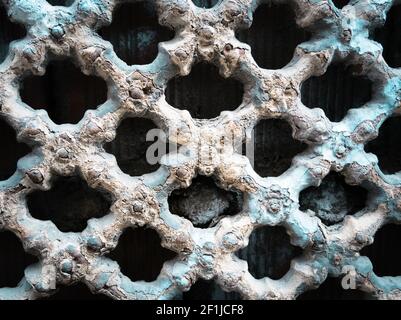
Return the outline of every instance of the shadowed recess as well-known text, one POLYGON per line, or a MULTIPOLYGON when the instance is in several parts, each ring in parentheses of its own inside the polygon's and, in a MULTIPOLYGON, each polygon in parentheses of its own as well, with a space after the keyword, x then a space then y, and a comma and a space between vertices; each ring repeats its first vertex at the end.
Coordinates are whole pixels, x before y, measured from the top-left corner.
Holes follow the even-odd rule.
POLYGON ((204 8, 211 8, 215 6, 219 1, 220 0, 192 0, 192 1, 197 7, 204 8))
POLYGON ((274 227, 267 226, 258 228, 251 233, 248 246, 238 251, 236 254, 241 259, 248 261, 249 272, 257 279, 268 277, 275 280, 282 278, 290 269, 291 261, 302 254, 302 249, 291 244, 290 239, 284 227, 274 227))
POLYGON ((314 211, 317 216, 321 219, 323 223, 329 226, 341 222, 346 215, 351 215, 361 210, 366 206, 367 196, 367 190, 359 186, 351 186, 346 183, 344 177, 340 173, 334 172, 330 172, 323 180, 319 187, 310 187, 302 191, 299 197, 300 209, 306 212, 308 209, 314 211))
POLYGON ((24 27, 18 24, 11 22, 7 15, 7 12, 2 3, 0 1, 0 63, 2 63, 6 57, 9 49, 9 43, 15 40, 23 38, 26 34, 24 27))
POLYGON ((0 231, 0 288, 7 287, 16 287, 21 280, 24 276, 24 272, 25 268, 32 264, 37 262, 39 260, 34 256, 29 254, 24 251, 22 244, 19 239, 16 235, 9 231, 0 231))
MULTIPOLYGON (((104 149, 105 147, 106 152, 113 154, 116 158, 118 165, 123 172, 131 176, 139 176, 156 171, 160 167, 160 163, 153 164, 147 159, 146 154, 150 146, 157 141, 146 141, 146 137, 148 132, 153 129, 158 129, 156 125, 150 120, 142 118, 125 118, 118 127, 116 137, 112 142, 105 144, 104 149)), ((163 154, 156 154, 157 158, 163 154)))
POLYGON ((91 109, 95 109, 107 100, 107 86, 104 80, 98 77, 85 75, 69 60, 54 60, 49 63, 44 76, 31 76, 24 79, 20 93, 22 101, 35 109, 45 109, 48 113, 50 118, 57 124, 69 123, 76 124, 82 119, 86 110, 91 109))
POLYGON ((341 282, 341 278, 336 278, 328 277, 317 289, 311 290, 304 293, 297 298, 297 300, 365 300, 369 299, 369 295, 363 291, 351 289, 345 290, 342 287, 341 282))
POLYGON ((143 1, 134 3, 125 3, 117 7, 113 15, 113 24, 99 30, 99 35, 113 44, 114 50, 118 57, 129 65, 142 65, 151 63, 156 57, 158 53, 158 43, 170 40, 174 37, 174 32, 168 28, 159 25, 154 1, 143 1))
POLYGON ((279 69, 283 67, 291 61, 297 45, 308 40, 309 36, 307 32, 299 28, 296 24, 295 19, 295 15, 292 9, 289 5, 277 4, 263 4, 258 7, 254 13, 253 18, 253 22, 250 29, 241 30, 236 33, 236 37, 241 41, 249 44, 251 48, 251 52, 254 59, 261 68, 272 69, 279 69))
POLYGON ((133 281, 138 281, 143 280, 148 282, 156 280, 163 266, 163 263, 174 258, 177 254, 172 251, 166 249, 161 246, 161 240, 157 232, 153 229, 141 228, 127 228, 120 237, 117 246, 108 256, 119 264, 122 273, 133 281))
POLYGON ((250 146, 242 146, 243 155, 247 155, 250 160, 254 159, 254 164, 253 166, 256 173, 263 177, 276 177, 284 173, 291 165, 293 157, 302 152, 308 147, 306 145, 292 137, 292 130, 290 125, 286 121, 277 119, 266 119, 261 121, 254 127, 254 152, 246 148, 250 146))
POLYGON ((348 67, 341 63, 339 64, 331 64, 324 75, 317 77, 312 77, 308 79, 302 84, 301 91, 301 100, 308 108, 321 108, 329 119, 335 123, 343 119, 349 109, 360 107, 371 100, 371 89, 372 85, 370 80, 362 76, 353 75, 353 67, 348 67))
POLYGON ((182 77, 178 77, 174 78, 168 82, 166 90, 166 101, 171 105, 179 109, 183 109, 188 110, 193 118, 204 119, 210 119, 219 116, 222 111, 229 110, 235 110, 242 102, 244 89, 242 83, 232 78, 225 79, 219 75, 218 68, 213 65, 205 63, 199 63, 193 67, 189 75, 182 77), (227 92, 231 94, 222 94, 227 92))
POLYGON ((227 191, 218 187, 212 178, 201 176, 197 176, 192 182, 190 187, 186 189, 180 189, 173 191, 168 200, 170 212, 177 215, 185 218, 191 221, 195 227, 202 228, 207 228, 215 226, 222 217, 235 215, 242 210, 243 196, 240 192, 227 191))
POLYGON ((383 48, 383 56, 385 60, 390 67, 397 68, 401 66, 401 28, 399 27, 401 24, 401 5, 399 4, 394 6, 388 11, 386 21, 383 27, 376 29, 373 35, 373 39, 381 44, 383 48))
POLYGON ((76 0, 46 0, 48 3, 54 6, 67 6, 65 7, 71 6, 74 2, 76 0))
POLYGON ((387 224, 377 231, 374 237, 374 242, 360 251, 361 256, 367 256, 371 260, 375 274, 379 276, 401 276, 401 261, 398 249, 395 253, 388 249, 391 248, 396 248, 401 242, 401 225, 387 224))
POLYGON ((182 294, 182 300, 189 300, 187 301, 194 300, 242 300, 239 294, 235 292, 224 292, 221 288, 216 282, 212 280, 208 280, 198 279, 196 283, 191 286, 190 290, 182 294))
POLYGON ((379 130, 379 134, 377 138, 369 142, 365 147, 365 151, 375 154, 378 158, 378 164, 382 172, 386 174, 392 174, 401 171, 401 147, 399 138, 401 137, 401 117, 392 117, 386 120, 381 126, 379 130))
POLYGON ((57 293, 49 297, 40 300, 49 300, 51 301, 64 300, 114 300, 102 294, 93 294, 87 286, 83 283, 80 283, 69 286, 63 286, 59 287, 57 293))
POLYGON ((0 135, 1 143, 3 150, 7 150, 7 152, 2 152, 0 159, 0 180, 5 180, 13 175, 17 168, 17 163, 19 159, 28 154, 31 150, 27 145, 23 143, 19 143, 16 138, 16 133, 14 130, 4 119, 0 118, 0 135))
POLYGON ((341 9, 347 5, 349 5, 347 4, 351 1, 349 0, 332 0, 332 1, 337 8, 340 9, 341 9))
POLYGON ((100 218, 108 214, 111 205, 111 201, 108 195, 89 187, 86 181, 77 176, 70 177, 57 177, 53 183, 51 189, 47 191, 38 190, 28 195, 27 202, 29 211, 34 218, 45 221, 49 220, 53 222, 61 232, 81 232, 86 228, 88 220, 92 218, 100 218))

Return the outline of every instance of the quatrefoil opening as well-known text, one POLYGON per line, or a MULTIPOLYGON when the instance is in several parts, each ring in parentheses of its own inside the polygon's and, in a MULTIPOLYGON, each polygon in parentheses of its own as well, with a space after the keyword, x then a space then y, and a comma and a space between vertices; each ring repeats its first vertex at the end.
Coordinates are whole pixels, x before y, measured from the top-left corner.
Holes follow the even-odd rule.
POLYGON ((251 141, 252 147, 248 143, 243 145, 242 149, 243 155, 247 155, 251 162, 256 173, 263 177, 278 177, 290 168, 293 158, 298 154, 304 151, 307 147, 306 145, 297 140, 292 137, 292 128, 286 121, 278 119, 262 119, 255 127, 253 133, 253 141, 251 141), (253 152, 247 149, 251 147, 253 148, 253 152))
POLYGON ((236 36, 239 40, 250 45, 252 55, 259 67, 267 69, 280 69, 289 63, 292 59, 297 45, 309 39, 309 34, 298 27, 295 21, 295 15, 293 10, 288 4, 280 4, 273 3, 269 4, 263 4, 258 7, 254 13, 253 18, 253 23, 249 29, 237 31, 236 36))
POLYGON ((119 58, 129 65, 142 65, 149 64, 154 61, 158 53, 158 43, 170 40, 174 37, 174 32, 168 28, 159 25, 157 17, 157 13, 154 1, 139 1, 132 3, 124 3, 118 6, 113 15, 113 20, 112 24, 98 31, 101 37, 112 43, 115 52, 119 58))
POLYGON ((44 221, 52 221, 61 232, 83 232, 87 226, 88 220, 95 218, 100 218, 107 215, 111 206, 111 196, 107 193, 96 190, 89 187, 86 181, 76 175, 69 177, 56 177, 53 182, 51 189, 47 191, 37 190, 27 196, 27 202, 28 208, 32 217, 44 221))
MULTIPOLYGON (((156 171, 160 166, 159 162, 154 163, 155 161, 148 158, 147 153, 152 144, 157 141, 147 141, 147 134, 152 130, 159 130, 152 120, 141 118, 126 118, 118 126, 115 139, 111 142, 107 143, 104 147, 107 152, 115 156, 119 167, 123 172, 131 176, 139 176, 156 171)), ((162 155, 155 154, 155 159, 162 155)))
POLYGON ((166 101, 175 108, 188 110, 193 118, 202 119, 211 119, 219 116, 222 111, 230 111, 234 110, 240 106, 243 99, 244 89, 242 83, 232 78, 225 79, 219 75, 219 72, 216 66, 206 63, 198 63, 192 69, 189 75, 182 77, 180 76, 172 79, 168 82, 166 90, 166 101), (230 95, 225 95, 221 92, 230 92, 230 95), (181 94, 185 91, 185 95, 181 94))
POLYGON ((312 210, 322 221, 325 225, 330 226, 342 222, 346 215, 352 215, 364 209, 366 205, 368 195, 368 191, 362 187, 348 185, 343 177, 340 173, 330 172, 323 180, 319 187, 310 187, 302 191, 299 197, 300 209, 303 211, 312 210))
POLYGON ((371 100, 372 94, 372 82, 367 78, 363 76, 355 74, 356 66, 348 66, 343 63, 333 63, 328 67, 326 72, 321 76, 308 78, 302 85, 301 90, 301 100, 303 104, 310 108, 321 108, 331 122, 340 122, 345 116, 350 108, 359 108, 371 100))
POLYGON ((201 176, 198 176, 192 180, 190 187, 183 189, 178 189, 172 192, 168 199, 169 207, 171 213, 182 217, 190 221, 195 227, 205 229, 215 226, 224 216, 232 216, 242 211, 243 199, 242 193, 234 191, 228 191, 218 187, 213 178, 201 176))
POLYGON ((45 75, 41 76, 30 76, 24 79, 21 85, 20 93, 22 101, 34 109, 42 109, 46 110, 51 120, 57 124, 66 124, 64 123, 76 124, 81 120, 88 109, 95 109, 106 101, 108 91, 106 82, 102 79, 96 76, 87 76, 68 59, 62 60, 53 60, 47 66, 45 75))
POLYGON ((281 279, 290 269, 291 261, 302 254, 302 249, 290 243, 290 239, 284 227, 277 226, 273 227, 269 226, 264 226, 256 229, 252 232, 249 239, 249 243, 246 247, 239 250, 236 254, 238 257, 248 262, 249 271, 255 279, 261 279, 265 277, 275 280, 281 279))
POLYGON ((153 229, 140 227, 141 228, 129 228, 125 229, 119 239, 117 247, 107 256, 119 264, 121 272, 133 281, 139 281, 141 280, 149 282, 156 280, 165 262, 172 259, 176 256, 176 253, 161 246, 161 240, 157 232, 153 229))

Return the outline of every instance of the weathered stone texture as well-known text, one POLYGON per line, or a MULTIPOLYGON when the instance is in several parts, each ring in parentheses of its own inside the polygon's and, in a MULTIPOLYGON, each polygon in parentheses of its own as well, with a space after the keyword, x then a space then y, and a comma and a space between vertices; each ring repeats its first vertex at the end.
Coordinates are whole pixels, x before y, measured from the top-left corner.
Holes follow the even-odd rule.
POLYGON ((48 284, 56 280, 57 286, 83 282, 95 293, 101 293, 116 299, 171 299, 190 288, 198 279, 215 280, 223 290, 238 292, 244 299, 292 299, 322 284, 328 276, 342 278, 345 266, 355 267, 357 288, 384 300, 401 298, 401 279, 396 277, 379 277, 374 273, 369 259, 358 252, 372 242, 377 230, 387 224, 401 222, 400 175, 386 175, 381 172, 376 155, 364 151, 364 144, 375 138, 382 123, 400 110, 401 69, 389 67, 383 58, 381 45, 368 38, 370 31, 383 24, 393 1, 383 0, 352 0, 340 10, 329 1, 287 0, 295 10, 297 24, 312 34, 311 39, 297 46, 292 61, 280 70, 261 69, 252 57, 250 47, 235 37, 235 30, 251 27, 253 13, 262 1, 242 0, 223 0, 210 10, 197 7, 189 0, 157 0, 159 23, 176 31, 173 40, 160 43, 157 57, 151 64, 129 66, 114 53, 112 45, 97 34, 97 30, 111 23, 113 10, 122 0, 78 0, 68 7, 54 7, 43 0, 3 0, 11 20, 24 24, 27 29, 27 37, 12 43, 6 59, 0 66, 0 97, 1 115, 16 130, 19 139, 32 147, 34 151, 19 161, 17 171, 10 179, 0 182, 0 228, 10 230, 19 237, 27 251, 37 256, 40 262, 25 269, 25 277, 16 288, 0 288, 0 299, 35 299, 51 295, 56 291, 48 284), (49 59, 54 56, 71 57, 85 74, 99 76, 108 83, 108 100, 95 110, 88 110, 77 125, 56 125, 44 110, 34 110, 20 100, 19 89, 23 78, 30 74, 43 75, 49 59), (33 219, 28 210, 25 198, 36 190, 49 190, 54 175, 69 176, 78 174, 85 179, 89 186, 110 194, 113 202, 109 214, 101 218, 89 220, 87 228, 82 233, 62 233, 52 222, 33 219), (177 75, 186 76, 197 61, 215 64, 223 77, 233 77, 244 84, 243 103, 234 111, 222 112, 218 118, 207 120, 193 119, 188 111, 176 109, 165 101, 165 91, 168 81, 177 75), (165 156, 159 169, 147 175, 132 177, 122 172, 114 156, 104 151, 103 145, 114 140, 119 122, 128 117, 149 118, 166 131, 170 140, 179 145, 186 145, 187 152, 179 157, 165 156), (355 72, 370 79, 373 84, 372 99, 359 108, 351 109, 341 122, 331 122, 320 108, 310 109, 301 102, 301 84, 310 77, 322 75, 329 65, 339 60, 354 67, 355 72), (235 136, 244 142, 260 119, 283 119, 291 125, 294 138, 308 145, 307 150, 294 157, 291 167, 281 176, 263 178, 256 174, 247 158, 222 142, 224 136, 235 136), (209 229, 195 228, 189 221, 169 211, 168 196, 174 189, 187 188, 197 174, 214 177, 222 188, 243 193, 243 209, 236 215, 224 217, 209 229), (107 256, 117 245, 119 237, 125 228, 145 225, 157 231, 164 247, 178 254, 165 264, 154 282, 132 281, 121 272, 118 264, 107 256), (255 279, 250 273, 246 262, 233 254, 247 245, 251 232, 260 226, 283 226, 290 236, 292 244, 302 248, 304 252, 293 260, 289 271, 279 281, 268 278, 255 279), (306 188, 319 185, 330 171, 342 172, 349 184, 362 185, 369 191, 367 207, 327 227, 313 211, 299 210, 299 193, 306 188))

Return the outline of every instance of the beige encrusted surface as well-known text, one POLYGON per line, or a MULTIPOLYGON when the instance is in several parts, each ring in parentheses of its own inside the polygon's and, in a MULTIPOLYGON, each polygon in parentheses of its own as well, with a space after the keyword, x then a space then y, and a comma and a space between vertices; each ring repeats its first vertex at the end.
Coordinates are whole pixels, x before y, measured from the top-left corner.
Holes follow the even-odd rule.
POLYGON ((298 46, 290 63, 281 70, 263 70, 253 61, 249 46, 238 41, 233 34, 236 29, 249 27, 252 22, 252 13, 260 3, 249 0, 222 0, 212 9, 199 9, 189 0, 157 0, 159 22, 176 30, 175 39, 159 44, 159 54, 153 64, 142 66, 128 66, 116 56, 110 43, 98 36, 96 30, 111 22, 113 9, 124 1, 102 0, 78 0, 70 7, 53 7, 43 0, 3 0, 11 19, 28 27, 28 37, 12 43, 8 57, 0 66, 0 97, 1 115, 17 130, 19 139, 35 148, 32 153, 19 161, 17 171, 9 180, 0 182, 0 228, 11 230, 21 239, 26 250, 38 256, 41 262, 27 268, 23 279, 17 288, 0 288, 0 299, 34 299, 54 293, 50 285, 55 279, 57 286, 82 281, 93 291, 118 299, 170 299, 187 290, 200 278, 213 279, 225 290, 239 292, 245 299, 293 299, 305 291, 318 287, 329 276, 341 277, 346 265, 355 267, 357 288, 375 294, 378 298, 396 299, 401 297, 401 277, 376 277, 368 258, 358 255, 361 249, 372 242, 376 231, 384 224, 401 222, 400 175, 385 176, 378 167, 376 155, 364 153, 363 144, 376 137, 383 121, 398 110, 400 101, 400 70, 389 67, 383 59, 381 46, 368 38, 369 30, 382 25, 392 2, 384 0, 354 0, 340 11, 329 1, 288 0, 296 12, 298 26, 311 30, 313 39, 298 46), (50 55, 72 57, 84 73, 98 75, 108 83, 109 91, 108 101, 97 109, 88 111, 78 125, 55 125, 44 110, 37 111, 22 102, 19 96, 19 87, 24 77, 30 74, 43 75, 50 55), (92 188, 106 191, 114 197, 110 214, 100 219, 91 219, 83 233, 61 233, 51 221, 40 221, 31 217, 26 206, 26 196, 38 189, 49 190, 51 176, 80 174, 92 188), (234 77, 244 84, 245 92, 243 102, 237 110, 223 113, 216 119, 196 120, 186 111, 175 109, 165 101, 164 91, 169 78, 190 73, 193 63, 207 61, 216 65, 224 77, 234 77), (170 140, 187 147, 179 157, 164 157, 162 166, 157 172, 139 177, 130 177, 120 170, 114 156, 105 152, 102 145, 115 137, 117 125, 126 117, 143 117, 151 119, 168 134, 170 140), (332 60, 344 60, 374 83, 372 101, 358 109, 351 109, 341 123, 331 123, 321 109, 309 109, 300 102, 300 85, 309 77, 323 74, 332 60), (291 168, 278 178, 261 178, 253 170, 247 158, 235 152, 231 146, 222 143, 224 137, 234 136, 244 142, 258 121, 267 118, 282 118, 291 124, 295 138, 309 144, 309 149, 294 158, 291 168), (168 212, 167 196, 175 189, 188 186, 197 174, 214 176, 223 188, 243 191, 245 197, 243 211, 235 216, 223 218, 214 228, 197 229, 187 220, 168 212), (133 282, 121 273, 118 264, 104 255, 116 247, 120 235, 125 228, 145 225, 159 232, 164 247, 177 252, 177 258, 165 263, 155 282, 133 282), (338 224, 327 227, 311 212, 299 211, 298 195, 304 188, 318 185, 331 170, 342 172, 350 184, 361 184, 371 192, 366 208, 338 224), (247 245, 249 235, 255 228, 264 225, 280 225, 286 228, 293 244, 304 248, 303 255, 293 260, 289 272, 280 280, 254 279, 248 271, 247 264, 233 254, 247 245))

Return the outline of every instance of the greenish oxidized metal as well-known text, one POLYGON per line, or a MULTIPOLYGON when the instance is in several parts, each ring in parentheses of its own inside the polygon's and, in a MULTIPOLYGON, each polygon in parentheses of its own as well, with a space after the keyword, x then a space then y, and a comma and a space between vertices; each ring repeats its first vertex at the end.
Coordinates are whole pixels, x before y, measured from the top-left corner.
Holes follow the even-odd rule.
POLYGON ((150 65, 129 66, 114 53, 112 45, 97 34, 97 30, 111 22, 116 5, 128 1, 106 0, 76 0, 70 7, 52 6, 43 0, 3 0, 11 20, 24 24, 28 33, 25 38, 12 43, 6 60, 0 64, 0 98, 1 114, 18 133, 19 139, 32 146, 33 152, 19 161, 17 171, 9 180, 0 182, 0 228, 10 230, 20 237, 26 250, 40 257, 40 262, 27 268, 24 277, 17 288, 0 288, 0 299, 34 299, 53 294, 58 286, 82 281, 94 292, 102 293, 116 299, 171 299, 190 288, 199 278, 213 279, 226 291, 236 291, 245 299, 292 299, 322 284, 328 276, 341 277, 355 271, 356 287, 384 299, 401 299, 401 279, 397 277, 377 277, 373 271, 371 261, 357 252, 372 242, 376 231, 385 224, 401 222, 400 174, 384 175, 377 165, 377 156, 364 152, 364 144, 375 138, 383 121, 400 110, 401 70, 389 67, 383 59, 381 45, 368 38, 369 31, 383 24, 393 2, 386 0, 354 0, 339 11, 331 1, 286 0, 276 2, 291 4, 297 14, 298 25, 311 31, 312 39, 297 46, 291 62, 280 70, 261 69, 253 59, 248 45, 236 40, 234 30, 251 26, 253 13, 262 1, 242 0, 221 0, 211 9, 198 8, 189 0, 157 0, 159 23, 175 30, 175 39, 159 44, 159 55, 150 65), (34 110, 19 99, 19 87, 23 78, 29 74, 42 75, 51 56, 71 57, 84 73, 102 77, 109 85, 109 99, 95 110, 89 110, 77 125, 53 123, 44 110, 34 110), (50 189, 53 175, 69 176, 78 173, 94 188, 104 190, 113 195, 113 204, 108 215, 99 219, 91 219, 83 233, 62 233, 52 222, 35 220, 29 213, 24 198, 36 189, 50 189), (234 77, 244 84, 245 92, 243 102, 237 110, 222 112, 218 118, 208 120, 192 119, 188 111, 175 109, 166 102, 164 95, 167 82, 175 76, 189 74, 194 63, 204 61, 217 65, 223 77, 234 77), (177 157, 166 155, 158 172, 131 178, 119 169, 115 157, 105 152, 102 145, 113 140, 118 125, 125 117, 146 117, 161 125, 172 142, 186 146, 187 152, 177 157), (323 74, 328 66, 335 61, 346 61, 374 83, 372 100, 360 108, 350 110, 341 122, 331 123, 321 109, 308 109, 300 100, 300 87, 307 78, 323 74), (309 144, 309 148, 294 158, 291 168, 279 177, 262 178, 256 174, 247 158, 221 142, 225 136, 236 136, 245 141, 258 121, 267 118, 281 118, 291 123, 294 138, 309 144), (172 214, 168 209, 167 197, 175 189, 187 187, 197 174, 215 177, 224 189, 241 191, 245 195, 243 210, 239 214, 221 219, 214 227, 207 229, 195 228, 190 221, 172 214), (118 263, 104 256, 116 247, 118 238, 127 226, 150 226, 160 234, 163 246, 177 253, 177 257, 165 263, 158 278, 154 282, 132 281, 121 273, 118 263), (350 184, 362 184, 371 191, 367 207, 333 226, 325 226, 314 212, 299 210, 299 193, 307 187, 318 185, 331 170, 341 172, 350 184), (233 253, 247 246, 250 234, 256 228, 265 225, 286 227, 293 244, 303 248, 303 255, 294 259, 287 274, 279 280, 256 279, 249 273, 247 264, 233 253))

